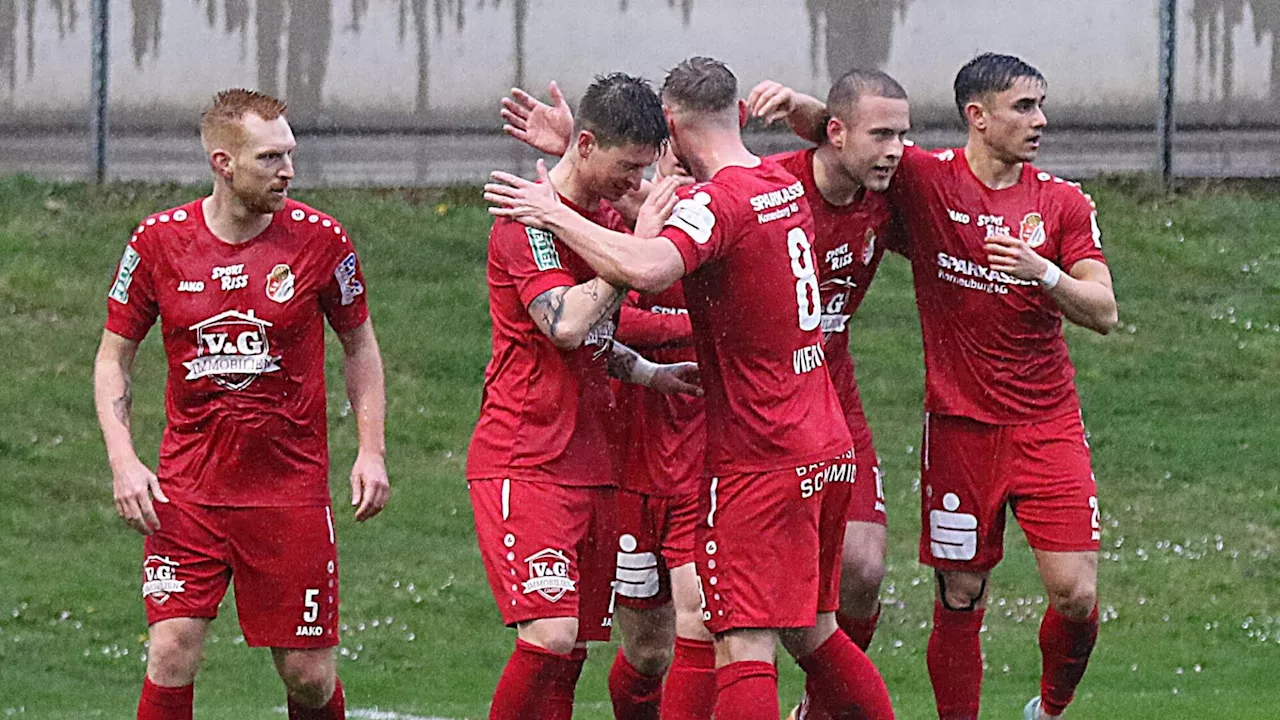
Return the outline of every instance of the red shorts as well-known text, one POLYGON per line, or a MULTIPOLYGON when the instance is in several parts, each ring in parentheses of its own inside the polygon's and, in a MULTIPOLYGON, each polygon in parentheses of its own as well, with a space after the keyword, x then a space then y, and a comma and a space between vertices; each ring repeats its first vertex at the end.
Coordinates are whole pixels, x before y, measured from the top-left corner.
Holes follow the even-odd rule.
POLYGON ((1025 425, 990 425, 962 417, 926 415, 922 458, 920 563, 939 569, 980 572, 992 569, 1002 558, 1006 505, 1010 507, 1033 549, 1055 552, 1098 551, 1100 544, 1100 518, 1089 450, 1079 412, 1073 412, 1053 419, 1025 425))
POLYGON ((887 520, 882 475, 870 430, 862 433, 854 433, 854 448, 857 461, 856 478, 850 489, 847 521, 887 525, 887 520))
POLYGON ((769 472, 747 473, 712 478, 699 498, 700 512, 697 534, 697 568, 706 626, 713 634, 740 628, 793 628, 814 626, 817 613, 838 610, 841 558, 848 511, 849 492, 856 470, 851 451, 836 460, 800 468, 769 472))
POLYGON ((488 580, 505 624, 511 626, 529 620, 575 616, 579 620, 578 641, 607 641, 610 636, 611 614, 611 583, 614 575, 616 538, 614 515, 614 487, 584 487, 515 480, 473 480, 468 482, 478 541, 488 580))
POLYGON ((615 591, 618 603, 632 609, 643 610, 660 607, 671 601, 670 569, 694 562, 695 531, 699 515, 697 494, 672 497, 663 497, 621 489, 617 493, 618 551, 616 557, 615 591))
POLYGON ((145 538, 142 589, 149 625, 170 618, 213 618, 233 576, 240 625, 248 645, 295 649, 332 647, 338 645, 338 577, 336 543, 329 506, 240 508, 203 506, 173 501, 154 505, 162 530, 145 538))

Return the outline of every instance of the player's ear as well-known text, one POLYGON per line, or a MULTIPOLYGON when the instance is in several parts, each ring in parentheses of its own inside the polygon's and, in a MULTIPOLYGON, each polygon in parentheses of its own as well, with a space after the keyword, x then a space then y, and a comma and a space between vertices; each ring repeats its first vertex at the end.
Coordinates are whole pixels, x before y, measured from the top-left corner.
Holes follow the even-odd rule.
POLYGON ((739 99, 738 104, 739 128, 742 129, 746 127, 749 117, 747 105, 744 99, 739 99))
POLYGON ((232 174, 232 157, 230 153, 224 149, 220 148, 216 148, 210 153, 209 158, 210 165, 215 174, 224 178, 230 178, 232 174))
POLYGON ((845 135, 846 125, 837 117, 833 115, 827 119, 826 130, 826 137, 833 147, 837 150, 842 150, 846 140, 845 135))
POLYGON ((576 145, 578 153, 581 158, 586 159, 591 153, 596 144, 596 139, 593 132, 589 130, 583 130, 578 133, 576 145))
POLYGON ((972 100, 965 105, 964 112, 968 125, 980 131, 985 130, 987 125, 986 111, 984 106, 979 100, 972 100))

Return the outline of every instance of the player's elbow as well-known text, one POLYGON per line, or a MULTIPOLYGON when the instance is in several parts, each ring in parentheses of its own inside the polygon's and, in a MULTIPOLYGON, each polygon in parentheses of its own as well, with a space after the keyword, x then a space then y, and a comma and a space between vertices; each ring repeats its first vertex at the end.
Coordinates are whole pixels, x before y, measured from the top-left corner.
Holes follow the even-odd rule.
POLYGON ((1103 307, 1095 314, 1094 323, 1090 328, 1101 335, 1107 335, 1119 324, 1118 311, 1116 304, 1113 299, 1103 307))
POLYGON ((649 262, 641 265, 628 274, 626 285, 645 294, 651 294, 660 292, 668 288, 680 277, 680 273, 674 271, 663 263, 649 262))

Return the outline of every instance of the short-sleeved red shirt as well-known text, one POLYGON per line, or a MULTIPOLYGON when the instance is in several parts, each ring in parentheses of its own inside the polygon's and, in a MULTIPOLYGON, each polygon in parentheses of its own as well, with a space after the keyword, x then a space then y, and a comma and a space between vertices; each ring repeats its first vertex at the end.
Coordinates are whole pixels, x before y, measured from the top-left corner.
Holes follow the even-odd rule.
POLYGON ((984 239, 997 233, 1018 237, 1067 272, 1080 260, 1105 261, 1093 202, 1078 186, 1025 163, 1018 183, 998 191, 986 187, 971 171, 962 148, 930 152, 909 145, 890 189, 890 199, 905 224, 923 336, 926 366, 926 411, 967 417, 990 424, 1018 424, 1048 419, 1078 408, 1073 369, 1062 332, 1062 314, 1055 302, 1038 285, 989 268, 984 239))
POLYGON ((354 248, 343 227, 331 217, 290 199, 260 235, 236 246, 219 240, 206 226, 201 199, 150 217, 137 227, 125 251, 109 295, 106 330, 139 342, 159 317, 169 367, 166 394, 166 426, 160 451, 159 477, 169 498, 216 506, 281 507, 329 504, 323 319, 340 333, 356 328, 368 318, 364 281, 354 248))
POLYGON ((817 187, 813 166, 816 147, 770 157, 800 180, 804 186, 815 222, 814 256, 817 263, 823 306, 822 327, 826 342, 826 354, 837 393, 854 437, 862 442, 869 442, 870 433, 861 402, 849 346, 850 334, 849 323, 863 300, 882 260, 888 239, 893 231, 893 215, 887 198, 880 193, 863 190, 848 205, 838 206, 826 201, 817 187))
MULTIPOLYGON (((480 413, 468 452, 467 479, 513 479, 579 486, 614 485, 605 427, 612 399, 606 365, 616 323, 613 317, 599 323, 581 347, 568 351, 559 350, 532 320, 527 306, 542 293, 557 287, 574 286, 591 280, 596 274, 589 265, 553 235, 500 217, 491 228, 487 274, 492 324, 492 357, 486 369, 480 413)), ((594 213, 573 207, 587 219, 615 231, 628 232, 624 222, 617 212, 603 202, 594 213)))
POLYGON ((776 163, 764 158, 757 167, 728 166, 720 170, 710 181, 681 188, 676 206, 662 233, 680 251, 687 273, 683 285, 691 318, 706 401, 707 427, 707 473, 714 475, 780 470, 828 460, 848 450, 852 443, 827 371, 821 327, 822 310, 814 251, 814 225, 802 183, 776 163))

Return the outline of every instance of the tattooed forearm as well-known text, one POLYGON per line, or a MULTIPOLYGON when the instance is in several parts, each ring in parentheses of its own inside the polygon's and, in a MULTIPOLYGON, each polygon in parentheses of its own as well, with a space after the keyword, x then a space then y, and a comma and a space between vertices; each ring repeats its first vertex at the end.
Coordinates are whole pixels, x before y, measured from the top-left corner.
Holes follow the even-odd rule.
POLYGON ((589 326, 593 327, 602 320, 615 314, 625 298, 626 290, 615 287, 598 278, 580 287, 583 292, 588 294, 592 301, 598 303, 607 298, 606 303, 598 308, 598 312, 589 318, 589 326))
POLYGON ((131 378, 126 375, 124 379, 124 387, 120 396, 116 398, 112 401, 112 406, 115 417, 126 427, 130 427, 132 401, 131 386, 132 383, 131 378))
POLYGON ((625 346, 615 342, 611 347, 610 355, 607 361, 607 369, 610 376, 623 381, 629 381, 632 377, 636 366, 640 358, 637 353, 625 346))
POLYGON ((539 324, 545 326, 547 333, 553 338, 557 336, 562 322, 565 308, 564 296, 568 290, 563 287, 551 289, 537 296, 529 306, 530 314, 537 320, 542 320, 539 324))

